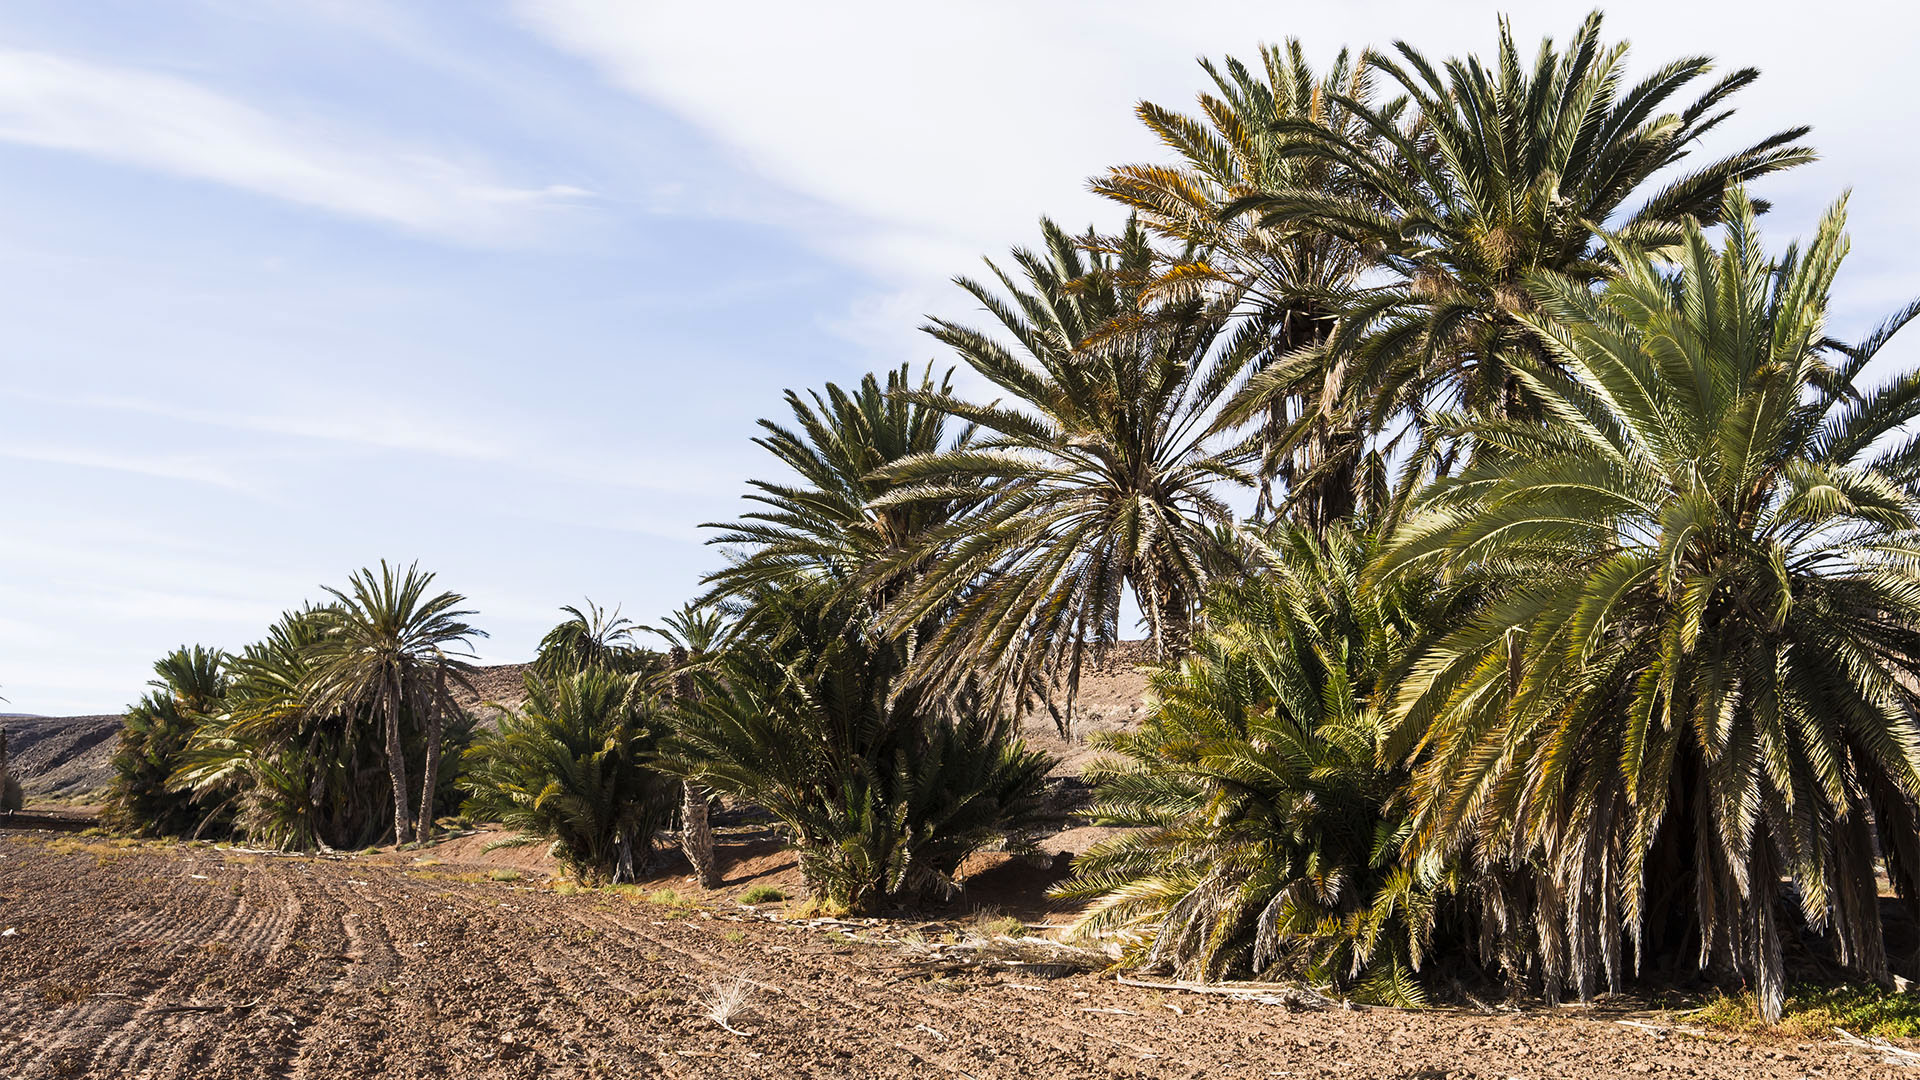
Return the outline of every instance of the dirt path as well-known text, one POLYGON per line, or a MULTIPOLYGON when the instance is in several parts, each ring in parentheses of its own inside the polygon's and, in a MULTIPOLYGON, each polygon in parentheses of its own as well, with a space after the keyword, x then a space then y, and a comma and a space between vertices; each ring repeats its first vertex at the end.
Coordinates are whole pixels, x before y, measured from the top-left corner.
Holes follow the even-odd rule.
POLYGON ((604 894, 563 895, 441 867, 410 869, 348 857, 320 859, 241 856, 201 847, 124 849, 47 834, 0 835, 0 926, 18 931, 0 939, 0 1077, 573 1077, 618 1076, 817 1078, 1343 1077, 1463 1078, 1666 1076, 1721 1077, 1888 1077, 1917 1075, 1838 1045, 1661 1035, 1603 1020, 1392 1012, 1290 1013, 1272 1006, 1127 988, 1093 975, 1026 983, 983 973, 941 978, 913 972, 893 950, 837 941, 815 929, 604 894), (749 978, 749 1001, 725 1031, 702 1014, 715 986, 749 978))

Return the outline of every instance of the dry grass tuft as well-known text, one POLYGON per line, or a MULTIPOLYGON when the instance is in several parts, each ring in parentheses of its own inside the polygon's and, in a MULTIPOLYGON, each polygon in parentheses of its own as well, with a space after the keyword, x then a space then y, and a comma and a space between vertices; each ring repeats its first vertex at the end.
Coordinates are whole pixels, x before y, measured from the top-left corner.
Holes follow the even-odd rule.
POLYGON ((736 1028, 732 1022, 748 1013, 753 984, 745 974, 735 975, 731 982, 715 982, 703 1003, 703 1016, 730 1033, 743 1037, 752 1037, 753 1033, 736 1028))

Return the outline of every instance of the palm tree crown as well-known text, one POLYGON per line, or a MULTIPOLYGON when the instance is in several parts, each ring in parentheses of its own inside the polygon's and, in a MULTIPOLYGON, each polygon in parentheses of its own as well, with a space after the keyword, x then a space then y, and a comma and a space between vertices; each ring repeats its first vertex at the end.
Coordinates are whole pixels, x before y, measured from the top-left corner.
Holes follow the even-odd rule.
MULTIPOLYGON (((1626 44, 1605 45, 1596 10, 1561 51, 1545 40, 1531 66, 1524 63, 1508 25, 1502 21, 1497 59, 1490 68, 1474 56, 1437 65, 1404 41, 1390 55, 1369 50, 1364 63, 1386 74, 1405 95, 1384 106, 1336 94, 1367 130, 1362 139, 1325 125, 1291 120, 1279 128, 1293 138, 1287 153, 1330 158, 1351 181, 1335 190, 1295 188, 1247 196, 1227 211, 1253 215, 1268 227, 1330 233, 1364 248, 1390 280, 1347 297, 1338 329, 1319 352, 1376 433, 1402 428, 1430 436, 1424 418, 1436 409, 1470 408, 1492 416, 1527 407, 1505 361, 1512 354, 1545 355, 1529 320, 1528 275, 1548 271, 1591 284, 1616 265, 1615 247, 1601 242, 1594 227, 1612 226, 1619 244, 1649 251, 1676 244, 1690 225, 1719 222, 1728 188, 1814 157, 1798 140, 1808 129, 1790 128, 1693 170, 1673 173, 1704 136, 1731 115, 1726 100, 1758 77, 1754 69, 1737 70, 1715 81, 1677 112, 1662 111, 1675 96, 1710 74, 1711 60, 1695 56, 1664 64, 1630 87, 1624 81, 1626 44)), ((1453 456, 1431 444, 1412 458, 1409 486, 1428 470, 1450 472, 1453 456)), ((1285 385, 1256 383, 1240 414, 1285 385)))
POLYGON ((328 623, 318 656, 309 702, 322 712, 362 706, 385 718, 387 747, 396 809, 396 843, 408 843, 412 830, 401 731, 401 710, 410 709, 426 719, 427 740, 422 831, 430 834, 432 827, 431 801, 436 790, 442 715, 459 707, 451 695, 452 687, 471 688, 470 640, 487 635, 462 620, 474 612, 458 609, 465 598, 452 592, 426 595, 435 575, 420 571, 416 563, 403 569, 382 560, 378 576, 369 568, 353 573, 346 591, 328 588, 337 605, 326 610, 328 623))
POLYGON ((877 501, 891 506, 984 493, 986 497, 908 551, 907 560, 936 560, 884 617, 897 632, 940 614, 942 626, 918 651, 918 675, 946 687, 982 671, 1002 697, 1028 690, 1037 671, 1064 676, 1071 701, 1086 649, 1115 642, 1123 594, 1133 589, 1157 647, 1174 647, 1186 634, 1206 580, 1223 549, 1217 531, 1233 529, 1233 513, 1214 488, 1223 482, 1247 483, 1244 450, 1209 438, 1206 420, 1244 361, 1235 354, 1215 355, 1222 318, 1219 308, 1197 299, 1141 310, 1155 258, 1146 233, 1135 222, 1111 245, 1091 234, 1077 241, 1051 222, 1043 222, 1046 252, 1015 251, 1027 286, 993 267, 1010 300, 964 278, 958 282, 994 314, 1017 345, 940 319, 927 328, 1008 397, 984 406, 944 393, 912 392, 908 398, 977 426, 981 436, 960 448, 912 456, 878 471, 901 488, 877 501))

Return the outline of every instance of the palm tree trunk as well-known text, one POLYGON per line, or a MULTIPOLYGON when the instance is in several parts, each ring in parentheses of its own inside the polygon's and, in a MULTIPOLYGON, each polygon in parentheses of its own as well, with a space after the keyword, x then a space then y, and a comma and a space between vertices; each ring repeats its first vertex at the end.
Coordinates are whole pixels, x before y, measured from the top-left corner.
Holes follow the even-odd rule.
POLYGON ((434 830, 434 814, 442 746, 442 724, 441 705, 444 698, 444 668, 436 671, 436 682, 433 696, 426 704, 426 746, 421 807, 418 822, 418 838, 423 841, 432 838, 434 830))
MULTIPOLYGON (((709 818, 709 793, 704 787, 690 782, 683 782, 681 846, 702 889, 717 889, 721 883, 717 867, 709 818)), ((685 648, 674 646, 670 661, 682 670, 674 679, 674 698, 685 701, 694 695, 693 680, 684 670, 689 658, 685 648)))
POLYGON ((389 687, 387 698, 387 718, 386 747, 395 806, 394 833, 396 848, 411 841, 410 803, 403 746, 401 741, 399 687, 394 685, 389 687))
POLYGON ((681 839, 683 849, 702 889, 717 889, 721 883, 718 873, 709 818, 709 795, 705 788, 689 782, 683 784, 682 829, 681 839))

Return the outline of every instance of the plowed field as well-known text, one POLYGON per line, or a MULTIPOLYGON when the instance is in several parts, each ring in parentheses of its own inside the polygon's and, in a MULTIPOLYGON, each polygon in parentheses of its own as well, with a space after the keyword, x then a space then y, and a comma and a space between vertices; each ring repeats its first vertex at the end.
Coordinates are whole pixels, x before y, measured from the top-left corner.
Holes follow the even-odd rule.
POLYGON ((447 865, 416 869, 362 857, 295 858, 240 855, 199 846, 122 848, 43 833, 0 834, 0 929, 0 996, 0 1077, 324 1077, 977 1077, 1405 1077, 1855 1077, 1916 1075, 1848 1046, 1664 1032, 1571 1013, 1492 1015, 1374 1010, 1303 1012, 1210 996, 1129 988, 1092 973, 1051 980, 978 972, 933 974, 886 946, 856 944, 817 928, 753 917, 716 896, 706 910, 605 893, 568 895, 447 865), (706 1014, 716 989, 744 977, 745 1001, 723 1028, 706 1014))

